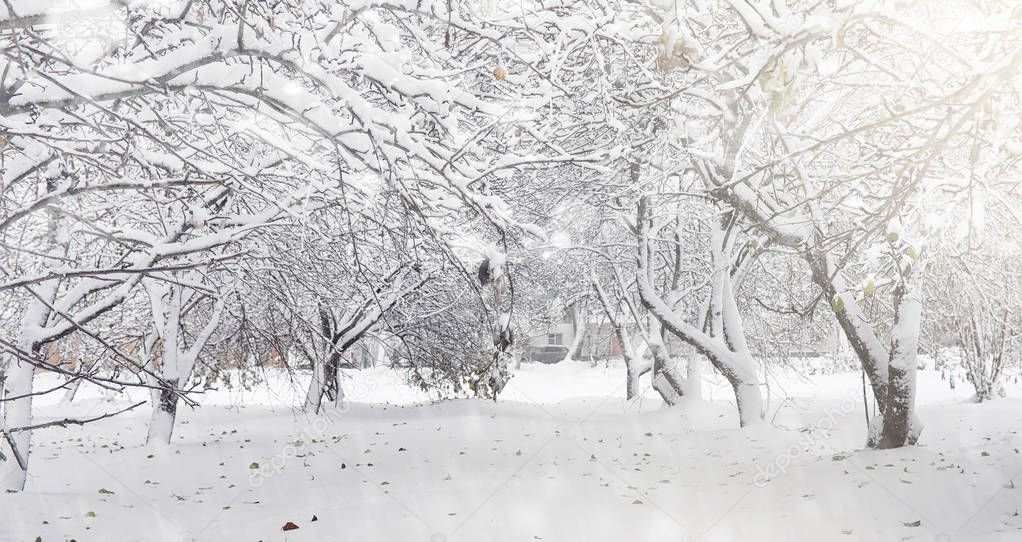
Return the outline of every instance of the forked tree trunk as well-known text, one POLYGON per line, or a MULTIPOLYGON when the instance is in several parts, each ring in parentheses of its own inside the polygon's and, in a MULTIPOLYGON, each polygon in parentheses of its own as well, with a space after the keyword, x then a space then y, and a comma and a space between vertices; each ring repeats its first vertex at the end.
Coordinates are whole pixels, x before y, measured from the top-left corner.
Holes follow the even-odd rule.
POLYGON ((710 330, 708 334, 688 323, 660 297, 654 289, 651 277, 649 234, 650 223, 648 196, 639 199, 637 222, 637 237, 638 245, 636 283, 643 303, 666 329, 707 357, 718 371, 728 380, 734 390, 740 423, 743 427, 764 422, 765 411, 759 384, 757 366, 746 344, 743 326, 731 282, 730 267, 730 246, 719 224, 715 224, 711 241, 714 270, 711 280, 710 330))
POLYGON ((723 336, 735 358, 724 371, 734 390, 742 427, 763 421, 766 412, 759 381, 758 366, 746 342, 744 327, 737 305, 736 294, 733 290, 730 272, 725 272, 723 279, 723 336))
MULTIPOLYGON (((714 189, 738 211, 742 213, 776 243, 798 250, 808 262, 814 283, 821 289, 850 345, 868 378, 880 415, 870 421, 868 447, 895 447, 915 443, 922 428, 913 412, 915 381, 914 361, 910 364, 906 361, 915 357, 914 349, 919 323, 906 320, 895 326, 905 328, 891 333, 902 353, 895 355, 878 338, 874 327, 858 305, 853 291, 826 245, 824 236, 827 220, 818 205, 818 194, 809 177, 803 174, 804 198, 811 220, 804 229, 777 220, 772 210, 781 207, 768 196, 756 193, 744 185, 724 186, 723 180, 731 177, 733 169, 714 164, 706 170, 715 172, 716 180, 707 179, 708 187, 714 189), (892 401, 895 405, 889 418, 885 416, 892 401)), ((912 271, 914 275, 926 267, 915 261, 912 271)), ((906 315, 917 310, 912 307, 905 307, 906 315)))
POLYGON ((416 279, 407 282, 407 276, 403 275, 405 268, 400 266, 389 274, 386 281, 392 289, 384 296, 382 287, 372 296, 366 298, 361 306, 350 312, 345 312, 341 318, 336 318, 324 302, 319 304, 320 332, 329 349, 325 359, 313 359, 313 374, 306 397, 304 408, 306 412, 318 412, 324 395, 334 402, 335 406, 342 406, 345 395, 338 381, 338 373, 342 354, 370 331, 386 312, 406 296, 417 290, 432 276, 428 274, 419 275, 416 279))
POLYGON ((343 350, 347 348, 348 343, 341 343, 342 334, 338 333, 338 324, 327 306, 321 303, 319 307, 320 327, 320 333, 328 342, 328 349, 322 358, 313 360, 313 370, 309 388, 306 397, 304 408, 306 412, 320 413, 324 398, 335 406, 339 406, 343 399, 343 392, 340 387, 338 377, 343 350))
POLYGON ((154 372, 152 395, 153 410, 147 435, 147 445, 170 445, 182 389, 191 379, 197 359, 218 326, 225 306, 225 298, 221 297, 214 302, 209 319, 196 335, 191 345, 186 345, 183 335, 183 321, 188 311, 197 306, 188 304, 195 292, 179 284, 164 285, 148 284, 154 312, 154 332, 146 337, 143 350, 148 362, 153 362, 157 337, 162 341, 162 356, 158 367, 154 372), (158 311, 160 316, 155 316, 158 311))
POLYGON ((320 413, 324 399, 337 408, 343 404, 344 394, 343 389, 340 385, 338 376, 341 357, 340 352, 332 352, 323 360, 315 360, 311 378, 304 405, 305 412, 320 413))

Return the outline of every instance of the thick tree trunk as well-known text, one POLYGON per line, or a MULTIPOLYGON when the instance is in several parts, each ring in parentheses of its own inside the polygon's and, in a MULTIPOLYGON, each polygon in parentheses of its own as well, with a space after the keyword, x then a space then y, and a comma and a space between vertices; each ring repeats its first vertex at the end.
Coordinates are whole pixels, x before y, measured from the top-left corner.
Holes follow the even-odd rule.
POLYGON ((630 400, 640 397, 641 393, 639 382, 642 375, 649 371, 650 368, 648 364, 644 364, 642 359, 636 354, 632 344, 630 335, 622 322, 617 320, 612 323, 615 333, 622 348, 622 353, 626 369, 626 398, 630 400))
MULTIPOLYGON (((722 263, 717 267, 721 275, 714 280, 719 283, 719 306, 715 312, 720 321, 714 325, 734 355, 730 360, 719 359, 714 361, 733 387, 742 427, 763 422, 766 413, 759 382, 758 365, 748 346, 744 330, 744 323, 737 305, 737 296, 731 276, 731 245, 725 238, 720 238, 719 252, 714 255, 722 263)), ((729 214, 725 214, 725 218, 721 222, 721 228, 715 230, 723 234, 725 226, 730 222, 729 214)))
POLYGON ((912 426, 916 384, 918 338, 920 326, 921 306, 917 291, 903 289, 912 286, 903 286, 895 293, 896 303, 896 316, 892 332, 890 361, 888 369, 887 397, 885 402, 887 407, 883 414, 883 433, 877 446, 882 449, 899 447, 914 443, 918 435, 912 426))
POLYGON ((0 439, 0 452, 5 457, 0 463, 0 489, 10 492, 23 491, 27 480, 27 473, 32 431, 5 432, 11 429, 30 426, 32 421, 32 388, 35 366, 23 360, 13 360, 3 374, 1 398, 18 398, 4 401, 0 406, 3 414, 0 420, 0 427, 5 431, 4 438, 0 439))
POLYGON ((626 368, 626 398, 629 400, 635 399, 641 395, 640 382, 640 377, 647 371, 642 371, 634 359, 630 359, 626 356, 625 360, 626 368))
POLYGON ((309 387, 306 396, 304 407, 305 412, 320 413, 324 399, 332 403, 336 408, 343 404, 344 393, 339 384, 338 375, 341 356, 341 352, 331 352, 325 360, 315 362, 309 387))
POLYGON ((179 384, 177 380, 166 380, 170 388, 153 390, 153 409, 147 435, 147 444, 151 446, 156 445, 170 445, 176 417, 178 400, 177 388, 179 384))
POLYGON ((765 410, 760 389, 758 382, 749 382, 740 380, 731 382, 735 394, 739 416, 740 426, 744 427, 759 424, 764 422, 765 410))
MULTIPOLYGON (((918 292, 910 285, 917 277, 909 277, 909 284, 903 284, 895 294, 896 312, 889 351, 880 341, 852 295, 846 294, 847 288, 839 271, 835 269, 829 254, 822 250, 816 250, 807 255, 814 281, 831 301, 832 311, 868 378, 880 414, 871 420, 867 447, 891 448, 915 444, 923 425, 914 417, 916 365, 921 304, 918 299, 918 292)), ((923 267, 917 264, 914 273, 923 267)))
POLYGON ((331 311, 322 301, 318 307, 320 322, 320 332, 323 338, 328 341, 328 349, 322 359, 314 360, 313 374, 307 394, 304 408, 306 412, 319 413, 324 396, 331 401, 336 401, 338 396, 338 385, 337 376, 341 353, 337 350, 339 337, 337 333, 337 323, 331 311))
MULTIPOLYGON (((32 425, 32 413, 33 385, 36 366, 11 354, 0 368, 1 381, 0 392, 0 430, 4 430, 0 442, 0 485, 0 490, 11 492, 22 491, 26 485, 32 430, 10 431, 32 425)), ((43 344, 37 341, 36 330, 46 322, 49 312, 47 305, 37 299, 30 303, 23 318, 18 344, 22 352, 37 358, 43 351, 43 344)), ((50 287, 45 287, 43 294, 52 301, 54 290, 50 287)))

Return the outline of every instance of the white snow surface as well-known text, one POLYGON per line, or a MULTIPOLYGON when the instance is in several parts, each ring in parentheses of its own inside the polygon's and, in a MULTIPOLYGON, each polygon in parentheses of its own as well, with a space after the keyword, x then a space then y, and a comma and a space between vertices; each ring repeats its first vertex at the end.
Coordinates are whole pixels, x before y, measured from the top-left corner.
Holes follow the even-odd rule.
MULTIPOLYGON (((149 406, 80 427, 42 429, 36 434, 27 491, 0 496, 0 541, 118 541, 509 540, 669 540, 689 542, 747 540, 1022 540, 1022 454, 1018 431, 1022 424, 1022 387, 1009 383, 1009 399, 973 404, 965 382, 952 391, 934 371, 920 371, 917 415, 927 424, 919 446, 889 451, 866 450, 860 373, 805 377, 791 371, 772 375, 766 425, 739 430, 732 396, 723 381, 705 381, 704 400, 666 409, 651 389, 638 401, 626 402, 623 363, 564 362, 553 366, 523 365, 498 402, 465 399, 436 402, 405 384, 401 373, 384 367, 345 373, 350 408, 313 417, 294 410, 308 383, 268 371, 267 382, 248 392, 208 391, 194 410, 182 406, 170 448, 144 447, 149 406), (290 521, 299 529, 281 530, 290 521)), ((42 396, 35 406, 37 422, 99 415, 147 398, 145 393, 114 397, 84 385, 75 404, 68 407, 42 396)), ((36 383, 39 389, 55 384, 47 374, 36 383)))

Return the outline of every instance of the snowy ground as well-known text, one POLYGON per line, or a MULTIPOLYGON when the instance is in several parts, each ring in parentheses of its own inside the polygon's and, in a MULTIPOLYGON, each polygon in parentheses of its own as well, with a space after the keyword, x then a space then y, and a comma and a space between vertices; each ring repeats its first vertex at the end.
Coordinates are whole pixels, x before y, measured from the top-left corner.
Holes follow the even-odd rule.
MULTIPOLYGON (((741 431, 726 389, 718 383, 707 383, 707 402, 665 410, 652 393, 634 404, 623 400, 623 368, 568 363, 522 367, 499 403, 463 399, 433 404, 403 384, 400 375, 384 369, 357 372, 345 386, 356 400, 348 411, 312 417, 293 411, 295 389, 283 379, 245 394, 211 393, 197 410, 184 409, 171 448, 154 451, 143 446, 147 413, 141 409, 82 427, 37 432, 27 492, 0 496, 0 541, 84 541, 364 540, 443 541, 466 540, 669 540, 689 542, 719 540, 1022 540, 1022 442, 1022 390, 1014 386, 1008 391, 1016 397, 981 405, 970 403, 966 385, 952 391, 932 372, 921 373, 918 416, 926 423, 921 446, 895 451, 865 451, 861 379, 858 374, 811 377, 779 376, 771 387, 770 427, 741 431), (282 531, 288 521, 299 529, 282 531)), ((115 410, 129 404, 124 398, 113 402, 88 389, 73 410, 40 400, 37 411, 43 419, 115 410)))

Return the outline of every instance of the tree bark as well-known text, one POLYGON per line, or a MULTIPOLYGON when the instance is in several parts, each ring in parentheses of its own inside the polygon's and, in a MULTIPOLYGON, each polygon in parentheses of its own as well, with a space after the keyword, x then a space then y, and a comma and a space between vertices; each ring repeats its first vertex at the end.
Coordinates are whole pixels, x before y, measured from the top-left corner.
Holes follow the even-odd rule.
POLYGON ((658 393, 667 405, 674 406, 680 402, 684 394, 685 382, 677 380, 676 368, 668 367, 666 364, 674 360, 665 359, 661 356, 654 354, 653 365, 653 387, 658 393))
POLYGON ((918 292, 913 290, 910 285, 900 285, 895 294, 895 322, 892 332, 891 349, 885 400, 886 408, 883 412, 883 432, 877 447, 883 449, 899 447, 914 443, 918 435, 914 433, 912 425, 916 385, 917 355, 921 303, 918 297, 918 292))
MULTIPOLYGON (((32 388, 35 366, 23 360, 14 360, 3 373, 2 398, 16 397, 18 398, 2 402, 3 413, 0 428, 4 430, 4 438, 0 439, 0 451, 6 459, 0 462, 0 489, 9 492, 23 491, 26 483, 32 431, 22 431, 7 434, 8 430, 32 425, 32 388)), ((38 354, 39 348, 32 348, 32 354, 38 354)))
POLYGON ((314 360, 309 387, 307 391, 303 409, 306 412, 318 413, 323 395, 323 380, 324 362, 320 360, 314 360))
POLYGON ((178 402, 177 388, 179 383, 176 379, 166 381, 169 387, 161 389, 153 390, 153 409, 148 429, 146 441, 147 445, 170 445, 176 418, 178 402))
POLYGON ((687 392, 688 383, 680 374, 677 368, 677 361, 671 358, 663 338, 663 328, 655 316, 649 315, 647 319, 647 341, 653 361, 653 386, 668 406, 676 406, 687 392))
MULTIPOLYGON (((895 448, 915 443, 923 426, 914 416, 916 363, 921 305, 914 283, 917 277, 908 277, 895 291, 895 320, 892 328, 890 348, 884 347, 852 295, 847 295, 843 277, 833 264, 830 254, 820 248, 807 253, 813 280, 830 300, 831 309, 870 382, 879 415, 871 420, 867 446, 877 448, 895 448)), ((923 267, 917 264, 911 274, 918 274, 923 267)))
POLYGON ((641 376, 650 371, 651 367, 640 357, 636 355, 630 336, 623 323, 617 322, 614 326, 615 331, 622 346, 622 352, 626 368, 626 398, 631 400, 641 396, 640 381, 641 376))
POLYGON ((568 349, 566 360, 576 360, 581 359, 581 352, 588 329, 585 322, 586 318, 585 314, 578 308, 578 301, 571 308, 572 315, 573 335, 572 342, 568 349))
POLYGON ((336 408, 343 398, 343 391, 340 386, 338 375, 340 369, 341 353, 336 351, 332 351, 325 364, 324 377, 324 387, 323 389, 326 400, 331 402, 336 408))

